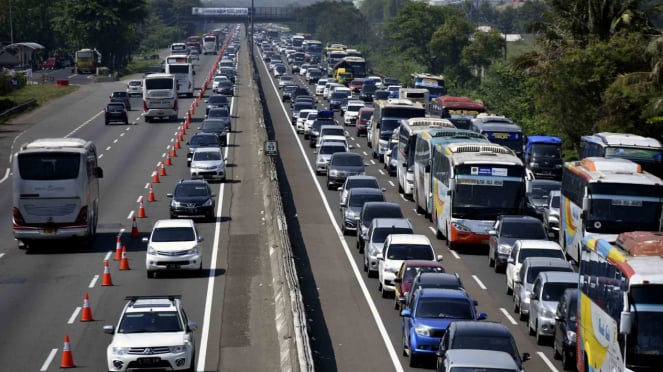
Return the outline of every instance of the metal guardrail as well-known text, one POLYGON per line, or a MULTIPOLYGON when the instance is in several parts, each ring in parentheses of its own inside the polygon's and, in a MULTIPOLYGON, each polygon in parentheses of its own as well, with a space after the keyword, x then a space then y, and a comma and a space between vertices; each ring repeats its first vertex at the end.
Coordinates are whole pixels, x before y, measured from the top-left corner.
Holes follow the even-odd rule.
POLYGON ((16 113, 22 112, 29 108, 30 107, 34 106, 38 103, 36 99, 29 99, 29 100, 8 109, 0 113, 0 122, 3 122, 12 115, 16 113))

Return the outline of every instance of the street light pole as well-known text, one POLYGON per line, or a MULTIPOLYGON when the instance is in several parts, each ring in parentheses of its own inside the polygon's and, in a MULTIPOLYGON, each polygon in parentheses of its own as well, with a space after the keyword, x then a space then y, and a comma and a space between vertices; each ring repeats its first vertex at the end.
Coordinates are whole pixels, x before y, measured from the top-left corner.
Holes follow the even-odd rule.
POLYGON ((10 33, 10 40, 12 45, 14 42, 13 33, 13 29, 12 10, 12 2, 13 1, 9 0, 9 15, 10 33))

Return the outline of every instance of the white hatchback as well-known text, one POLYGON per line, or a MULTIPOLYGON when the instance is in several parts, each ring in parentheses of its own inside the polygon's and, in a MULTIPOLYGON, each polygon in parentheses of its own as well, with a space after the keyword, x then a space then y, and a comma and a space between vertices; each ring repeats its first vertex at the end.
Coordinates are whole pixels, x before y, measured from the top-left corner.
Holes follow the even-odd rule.
POLYGON ((225 161, 223 153, 219 147, 201 147, 195 149, 190 164, 190 170, 191 178, 200 178, 220 181, 224 181, 226 177, 225 170, 225 161))
POLYGON ((166 219, 156 221, 149 238, 144 237, 142 241, 147 244, 146 257, 146 262, 147 278, 154 278, 157 271, 176 270, 193 270, 202 271, 202 261, 201 244, 203 237, 199 235, 198 231, 192 219, 166 219))

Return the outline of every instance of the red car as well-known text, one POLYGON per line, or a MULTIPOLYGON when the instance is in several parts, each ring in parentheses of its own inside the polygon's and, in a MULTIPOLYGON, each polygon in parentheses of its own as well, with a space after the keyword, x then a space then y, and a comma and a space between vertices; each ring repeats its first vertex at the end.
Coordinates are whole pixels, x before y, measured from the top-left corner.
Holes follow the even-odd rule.
POLYGON ((354 93, 356 92, 357 93, 360 91, 363 86, 363 79, 352 79, 348 86, 350 90, 354 93))
POLYGON ((51 70, 59 68, 59 63, 56 57, 50 57, 42 63, 42 67, 44 70, 49 69, 51 70))
POLYGON ((374 109, 370 107, 364 107, 359 110, 356 122, 356 132, 357 130, 356 136, 358 137, 362 135, 367 135, 368 124, 372 117, 374 112, 374 109))
POLYGON ((401 267, 396 275, 395 281, 395 309, 401 310, 401 303, 400 298, 406 295, 411 289, 412 283, 414 279, 419 272, 437 272, 444 273, 445 271, 441 263, 436 261, 420 260, 407 260, 402 263, 401 267))

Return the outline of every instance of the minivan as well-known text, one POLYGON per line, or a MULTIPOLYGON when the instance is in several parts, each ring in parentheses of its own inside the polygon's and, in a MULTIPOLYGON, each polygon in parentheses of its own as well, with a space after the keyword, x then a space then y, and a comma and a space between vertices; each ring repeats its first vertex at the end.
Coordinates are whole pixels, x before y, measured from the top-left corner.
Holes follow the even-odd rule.
POLYGON ((532 292, 533 283, 540 272, 546 271, 573 272, 573 268, 570 263, 561 258, 541 257, 530 257, 525 259, 517 277, 513 293, 514 309, 516 313, 520 312, 520 320, 525 320, 529 314, 530 295, 532 292))
POLYGON ((544 340, 553 335, 555 323, 554 315, 559 301, 564 291, 568 288, 577 288, 579 276, 574 272, 561 272, 545 271, 539 273, 533 285, 532 292, 530 296, 530 305, 528 325, 529 335, 536 335, 536 340, 539 345, 543 344, 544 340))

